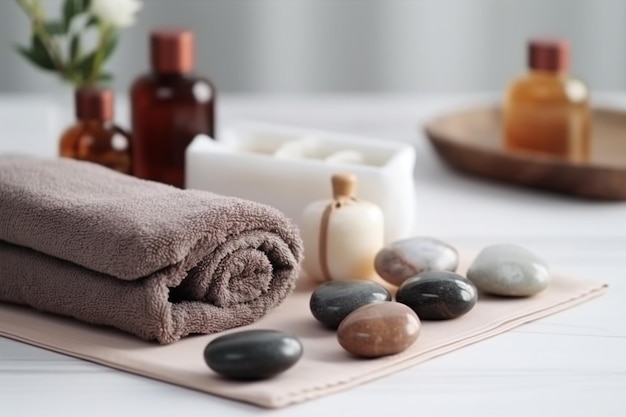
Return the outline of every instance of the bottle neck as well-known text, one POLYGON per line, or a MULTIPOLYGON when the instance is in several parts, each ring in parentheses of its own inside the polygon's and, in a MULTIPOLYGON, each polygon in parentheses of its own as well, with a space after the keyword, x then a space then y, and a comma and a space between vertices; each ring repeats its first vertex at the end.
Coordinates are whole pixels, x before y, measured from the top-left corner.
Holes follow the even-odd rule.
POLYGON ((90 126, 100 126, 106 128, 111 128, 115 126, 113 120, 109 119, 89 118, 79 118, 76 123, 84 126, 88 128, 90 126))
POLYGON ((171 71, 164 72, 166 71, 161 71, 155 68, 152 69, 152 74, 156 77, 160 79, 169 80, 175 80, 185 78, 191 75, 192 71, 171 71))
POLYGON ((566 69, 556 70, 551 70, 536 68, 530 68, 529 71, 532 75, 541 77, 564 78, 568 77, 569 75, 568 71, 566 69))

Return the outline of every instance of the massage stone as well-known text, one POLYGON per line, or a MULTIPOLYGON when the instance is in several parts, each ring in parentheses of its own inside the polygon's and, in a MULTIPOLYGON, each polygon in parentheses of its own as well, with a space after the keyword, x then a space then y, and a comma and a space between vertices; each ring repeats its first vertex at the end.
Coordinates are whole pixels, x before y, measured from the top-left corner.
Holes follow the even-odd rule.
POLYGON ((345 350, 359 357, 375 358, 399 353, 410 347, 418 338, 421 326, 419 318, 408 306, 400 303, 384 301, 362 306, 351 313, 342 321, 337 331, 338 342, 345 350))
POLYGON ((391 293, 381 285, 370 281, 358 280, 347 280, 345 281, 333 281, 325 283, 316 288, 312 294, 310 300, 310 310, 314 317, 320 322, 329 328, 336 329, 344 318, 350 313, 361 306, 375 302, 384 301, 391 301, 391 293))
POLYGON ((447 271, 429 271, 420 274, 405 281, 399 288, 396 295, 396 301, 410 307, 418 316, 422 320, 439 320, 452 319, 463 315, 470 311, 475 305, 477 300, 477 290, 473 283, 464 277, 455 273, 447 271))
POLYGON ((245 330, 223 335, 211 341, 204 350, 204 359, 210 369, 227 378, 238 380, 259 380, 273 377, 287 370, 297 363, 303 353, 303 347, 300 341, 295 337, 279 331, 271 330, 245 330))
POLYGON ((517 297, 530 296, 538 293, 547 288, 551 279, 548 267, 545 261, 523 247, 507 244, 490 245, 483 249, 475 259, 467 272, 467 276, 481 291, 496 295, 517 297))
POLYGON ((377 273, 385 280, 394 285, 399 286, 407 279, 423 272, 430 271, 446 271, 455 272, 459 262, 459 256, 457 250, 448 244, 437 239, 426 237, 415 237, 394 242, 380 250, 377 254, 374 262, 377 273))

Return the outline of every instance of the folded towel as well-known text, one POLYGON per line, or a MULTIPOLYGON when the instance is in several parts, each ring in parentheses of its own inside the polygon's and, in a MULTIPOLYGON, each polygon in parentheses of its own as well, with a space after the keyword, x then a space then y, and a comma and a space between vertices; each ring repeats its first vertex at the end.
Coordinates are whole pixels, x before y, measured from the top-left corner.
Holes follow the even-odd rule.
POLYGON ((188 334, 208 334, 254 322, 285 299, 294 287, 302 255, 302 245, 296 227, 278 210, 257 203, 199 191, 183 190, 157 183, 136 179, 90 163, 67 160, 50 160, 0 156, 0 300, 27 305, 45 311, 73 317, 88 323, 112 326, 143 338, 165 344, 173 342, 188 334))

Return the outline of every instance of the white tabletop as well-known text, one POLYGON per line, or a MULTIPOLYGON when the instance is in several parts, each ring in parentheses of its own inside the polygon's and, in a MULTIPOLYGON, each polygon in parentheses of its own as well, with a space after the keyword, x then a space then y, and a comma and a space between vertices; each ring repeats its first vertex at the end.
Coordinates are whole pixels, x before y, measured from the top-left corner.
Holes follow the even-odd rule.
MULTIPOLYGON (((461 248, 476 251, 491 243, 520 243, 545 258, 554 270, 610 282, 609 292, 603 297, 359 387, 283 409, 269 411, 152 380, 0 338, 0 416, 204 416, 209 415, 248 416, 262 414, 298 416, 348 415, 377 416, 391 415, 484 416, 520 415, 547 416, 626 416, 626 202, 593 202, 471 178, 451 171, 440 162, 420 130, 420 123, 441 112, 489 99, 489 95, 455 97, 429 96, 320 95, 291 97, 245 96, 224 96, 219 103, 220 127, 244 119, 332 130, 414 143, 417 149, 416 186, 418 197, 418 222, 415 232, 447 240, 461 248)), ((69 112, 53 98, 0 96, 0 150, 27 151, 43 155, 55 152, 57 132, 70 119, 69 112)), ((602 94, 597 101, 626 108, 626 94, 602 94)), ((117 108, 122 124, 127 121, 123 99, 117 108)))

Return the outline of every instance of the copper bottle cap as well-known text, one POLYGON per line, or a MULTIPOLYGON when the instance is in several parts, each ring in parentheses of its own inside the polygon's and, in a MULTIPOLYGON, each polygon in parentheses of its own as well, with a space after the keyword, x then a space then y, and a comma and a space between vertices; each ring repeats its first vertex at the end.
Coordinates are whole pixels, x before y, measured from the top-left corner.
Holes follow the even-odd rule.
POLYGON ((113 119, 114 97, 112 90, 108 89, 102 89, 93 87, 79 88, 75 92, 75 113, 78 120, 91 120, 108 121, 113 119))
POLYGON ((194 36, 192 32, 188 30, 159 30, 151 33, 151 59, 153 70, 158 73, 187 73, 193 70, 195 65, 194 54, 195 50, 194 43, 194 36))
POLYGON ((528 64, 530 69, 550 71, 553 72, 564 71, 569 68, 570 50, 568 41, 557 39, 532 39, 528 45, 528 64))

